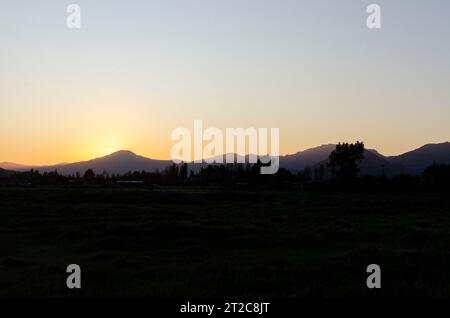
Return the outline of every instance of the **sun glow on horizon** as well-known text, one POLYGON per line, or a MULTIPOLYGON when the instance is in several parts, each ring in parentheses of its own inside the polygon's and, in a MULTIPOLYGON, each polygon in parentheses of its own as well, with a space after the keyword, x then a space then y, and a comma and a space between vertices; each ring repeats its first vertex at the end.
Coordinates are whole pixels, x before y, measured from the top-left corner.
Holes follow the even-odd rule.
POLYGON ((106 156, 123 149, 124 144, 116 139, 106 139, 108 140, 103 140, 99 142, 98 142, 92 146, 92 156, 99 157, 106 156))

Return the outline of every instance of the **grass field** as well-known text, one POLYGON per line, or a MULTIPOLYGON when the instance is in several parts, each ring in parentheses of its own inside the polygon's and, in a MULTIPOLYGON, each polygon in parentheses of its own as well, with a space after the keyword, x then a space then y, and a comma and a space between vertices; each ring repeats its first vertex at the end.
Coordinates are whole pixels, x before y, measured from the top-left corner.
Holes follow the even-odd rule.
POLYGON ((338 297, 450 297, 450 197, 443 195, 393 195, 306 193, 295 191, 268 191, 204 189, 163 189, 65 188, 0 188, 0 296, 27 297, 80 296, 206 297, 225 296, 311 297, 329 298, 338 297), (366 286, 366 266, 373 263, 380 264, 382 271, 382 290, 369 290, 366 286), (66 286, 66 266, 73 263, 82 267, 82 290, 69 290, 66 286))

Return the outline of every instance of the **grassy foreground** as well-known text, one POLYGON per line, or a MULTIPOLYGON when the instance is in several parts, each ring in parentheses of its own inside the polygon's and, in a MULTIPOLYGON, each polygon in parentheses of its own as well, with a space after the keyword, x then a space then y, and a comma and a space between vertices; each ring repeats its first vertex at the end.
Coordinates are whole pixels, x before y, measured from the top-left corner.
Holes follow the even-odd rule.
POLYGON ((304 193, 296 191, 240 191, 213 189, 168 189, 50 188, 0 188, 0 296, 38 297, 67 296, 211 297, 218 296, 318 297, 450 297, 450 197, 443 195, 389 195, 304 193), (366 288, 366 267, 373 262, 382 266, 382 290, 373 291, 366 288), (69 290, 66 286, 66 266, 73 263, 82 267, 82 290, 69 290))

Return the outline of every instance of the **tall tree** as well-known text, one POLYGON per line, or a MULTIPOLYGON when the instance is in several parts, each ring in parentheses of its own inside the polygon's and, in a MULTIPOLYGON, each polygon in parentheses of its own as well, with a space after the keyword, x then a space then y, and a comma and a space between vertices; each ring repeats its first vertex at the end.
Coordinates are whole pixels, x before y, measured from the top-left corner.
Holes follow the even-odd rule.
POLYGON ((91 181, 95 179, 95 174, 93 170, 91 169, 89 169, 85 171, 84 176, 83 175, 84 180, 89 181, 91 181))
POLYGON ((330 167, 333 174, 338 180, 347 182, 356 179, 359 171, 359 165, 364 157, 364 143, 358 141, 354 144, 348 143, 339 143, 334 151, 330 154, 329 159, 328 166, 330 167))

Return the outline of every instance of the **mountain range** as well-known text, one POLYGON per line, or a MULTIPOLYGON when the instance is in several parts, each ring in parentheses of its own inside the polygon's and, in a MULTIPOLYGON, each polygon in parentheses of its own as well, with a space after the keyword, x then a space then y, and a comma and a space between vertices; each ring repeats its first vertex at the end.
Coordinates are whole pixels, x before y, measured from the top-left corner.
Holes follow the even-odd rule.
POLYGON ((17 171, 27 171, 33 169, 42 172, 48 172, 57 170, 60 173, 64 175, 70 175, 78 172, 82 174, 88 169, 92 169, 97 175, 105 172, 117 174, 124 174, 130 171, 152 171, 161 170, 172 164, 172 160, 156 160, 144 157, 127 150, 121 150, 106 156, 86 161, 72 163, 68 163, 46 166, 38 166, 24 165, 7 162, 3 163, 0 163, 0 168, 17 171))
MULTIPOLYGON (((87 161, 47 166, 38 166, 24 165, 12 163, 0 163, 0 174, 4 175, 10 173, 11 170, 18 171, 26 171, 32 169, 42 172, 56 170, 60 173, 66 175, 74 174, 78 172, 82 174, 88 169, 93 169, 95 173, 99 174, 105 172, 117 174, 122 174, 132 171, 151 171, 162 170, 172 164, 172 160, 158 160, 147 158, 126 150, 122 150, 109 155, 87 161)), ((389 176, 398 175, 404 173, 415 175, 422 173, 425 168, 434 163, 441 163, 450 164, 450 142, 446 142, 435 144, 428 144, 416 149, 397 156, 384 156, 374 149, 365 149, 364 159, 360 164, 361 175, 380 175, 384 173, 389 176)), ((312 148, 289 155, 280 156, 280 167, 295 173, 303 170, 307 167, 315 168, 321 164, 326 164, 328 156, 335 148, 336 144, 327 144, 312 148)))

